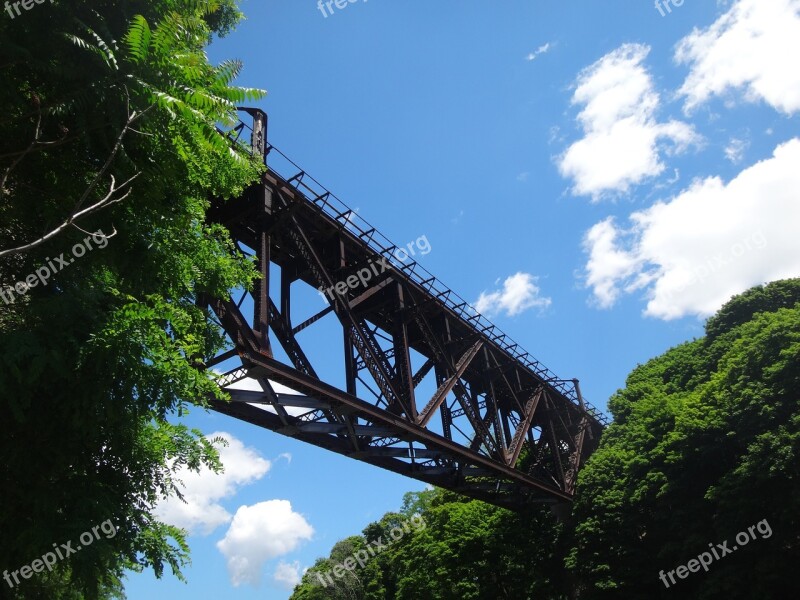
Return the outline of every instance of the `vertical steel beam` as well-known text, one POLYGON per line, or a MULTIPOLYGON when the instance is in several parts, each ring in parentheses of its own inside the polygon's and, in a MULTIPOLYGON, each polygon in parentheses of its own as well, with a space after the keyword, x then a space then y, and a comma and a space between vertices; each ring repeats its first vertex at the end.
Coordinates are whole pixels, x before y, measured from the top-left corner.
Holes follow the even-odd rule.
POLYGON ((395 358, 396 383, 395 388, 403 397, 404 402, 409 411, 408 416, 414 422, 417 418, 417 412, 414 381, 411 366, 410 350, 406 320, 407 308, 402 284, 398 282, 394 284, 396 289, 397 311, 395 315, 396 322, 392 334, 395 358))
POLYGON ((281 268, 281 295, 280 293, 281 306, 280 310, 284 321, 289 328, 291 328, 291 285, 293 280, 287 268, 281 268))
POLYGON ((585 438, 586 432, 589 426, 589 420, 584 401, 583 400, 578 379, 573 380, 580 407, 581 407, 582 415, 578 433, 575 440, 575 449, 570 459, 569 471, 567 476, 566 487, 566 491, 573 495, 577 481, 578 472, 582 463, 585 438))
POLYGON ((262 349, 272 355, 269 337, 269 306, 270 258, 271 244, 270 236, 265 230, 260 233, 259 247, 257 253, 257 265, 260 277, 255 281, 254 298, 254 329, 259 338, 262 349))
POLYGON ((552 417, 555 412, 555 407, 548 393, 545 392, 545 401, 547 409, 548 419, 548 429, 549 439, 551 447, 552 455, 563 490, 566 488, 566 477, 562 460, 561 459, 561 451, 559 442, 555 430, 555 424, 552 417))
POLYGON ((355 360, 355 349, 352 340, 351 330, 348 328, 343 328, 344 348, 344 362, 345 372, 346 392, 357 397, 357 388, 356 386, 357 372, 355 360))
MULTIPOLYGON (((452 441, 452 430, 451 432, 452 418, 449 408, 446 402, 442 402, 439 411, 441 416, 442 424, 443 434, 447 439, 452 441)), ((440 387, 449 379, 446 371, 442 365, 436 364, 434 368, 435 376, 438 387, 440 387)))

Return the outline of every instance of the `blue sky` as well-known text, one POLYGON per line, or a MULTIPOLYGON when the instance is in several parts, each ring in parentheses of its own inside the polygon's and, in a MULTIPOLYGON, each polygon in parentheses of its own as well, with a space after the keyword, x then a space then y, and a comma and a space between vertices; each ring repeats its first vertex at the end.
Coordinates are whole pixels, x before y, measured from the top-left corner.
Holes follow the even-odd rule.
MULTIPOLYGON (((795 63, 800 51, 800 3, 796 0, 685 1, 682 6, 614 0, 587 2, 360 0, 324 16, 313 0, 245 0, 246 21, 232 35, 211 45, 211 59, 241 58, 246 63, 239 84, 267 89, 269 96, 259 105, 270 114, 269 140, 399 245, 427 236, 431 250, 418 260, 562 378, 579 377, 585 395, 601 409, 636 365, 702 333, 702 321, 732 295, 759 283, 800 274, 800 123, 800 77, 795 63)), ((288 599, 290 582, 340 540, 400 505, 403 492, 422 489, 421 484, 219 415, 196 411, 185 420, 208 434, 224 432, 231 443, 223 452, 225 476, 186 476, 192 500, 188 506, 164 505, 162 514, 191 530, 193 565, 185 570, 189 583, 132 574, 127 582, 128 597, 288 599)), ((334 372, 336 361, 329 353, 334 329, 304 339, 320 372, 334 372)), ((308 315, 319 309, 320 297, 308 294, 308 315)))

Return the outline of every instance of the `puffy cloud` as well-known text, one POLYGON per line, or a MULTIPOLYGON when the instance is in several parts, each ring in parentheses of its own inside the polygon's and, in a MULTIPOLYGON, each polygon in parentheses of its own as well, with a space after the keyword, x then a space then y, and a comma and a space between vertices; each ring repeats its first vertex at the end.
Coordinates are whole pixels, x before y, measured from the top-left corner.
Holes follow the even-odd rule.
POLYGON ((582 72, 578 77, 572 103, 584 107, 577 118, 584 132, 584 137, 570 146, 557 162, 561 175, 573 179, 573 194, 588 195, 595 201, 608 194, 627 192, 633 186, 662 173, 666 169, 661 159, 662 152, 682 152, 690 145, 699 143, 700 138, 693 128, 686 123, 676 120, 660 123, 655 119, 660 100, 649 73, 643 63, 651 50, 647 45, 626 44, 605 56, 582 72))
POLYGON ((218 446, 221 461, 224 467, 224 472, 218 474, 205 467, 195 473, 183 467, 173 474, 182 483, 181 487, 185 502, 173 497, 163 501, 156 507, 155 513, 161 520, 192 532, 208 534, 217 527, 231 520, 231 516, 220 503, 221 500, 234 496, 239 487, 252 483, 263 477, 271 469, 271 463, 259 455, 255 449, 245 447, 242 442, 228 433, 220 432, 206 436, 210 439, 221 437, 227 441, 227 446, 218 446))
POLYGON ((629 278, 640 267, 639 262, 633 253, 620 248, 619 243, 620 232, 616 228, 613 218, 609 218, 592 227, 585 237, 584 245, 590 255, 587 265, 587 283, 593 290, 595 298, 600 307, 608 308, 614 305, 620 295, 621 291, 617 285, 619 281, 629 278))
POLYGON ((772 157, 747 168, 727 184, 717 177, 697 181, 671 200, 657 203, 648 209, 631 214, 627 230, 610 218, 591 227, 584 240, 589 257, 586 276, 597 302, 604 307, 611 307, 622 294, 644 291, 648 299, 645 315, 669 320, 690 315, 705 317, 712 314, 732 296, 757 284, 800 275, 800 237, 796 233, 800 219, 800 139, 794 139, 777 147, 772 157))
POLYGON ((533 308, 545 309, 551 305, 551 298, 542 297, 540 288, 536 284, 538 278, 526 273, 519 272, 505 279, 502 289, 492 292, 482 292, 475 305, 476 311, 488 315, 500 312, 504 312, 511 317, 533 308))
POLYGON ((284 561, 280 561, 275 570, 273 577, 274 581, 280 586, 291 591, 297 585, 299 584, 302 578, 300 563, 296 561, 290 564, 284 561))
POLYGON ((733 90, 742 90, 749 101, 763 100, 779 111, 790 114, 800 110, 800 71, 796 67, 796 58, 800 53, 800 0, 739 0, 708 29, 696 29, 678 44, 675 56, 677 63, 689 65, 690 71, 679 92, 685 99, 685 109, 689 111, 714 96, 722 96, 733 90))
MULTIPOLYGON (((303 540, 308 540, 312 538, 314 530, 301 514, 294 512, 290 502, 286 500, 272 500, 249 506, 243 506, 239 508, 224 538, 217 543, 217 547, 227 559, 227 566, 232 584, 237 587, 247 582, 255 587, 260 583, 262 570, 266 562, 295 550, 303 540)), ((287 576, 287 570, 283 569, 280 576, 287 576)))

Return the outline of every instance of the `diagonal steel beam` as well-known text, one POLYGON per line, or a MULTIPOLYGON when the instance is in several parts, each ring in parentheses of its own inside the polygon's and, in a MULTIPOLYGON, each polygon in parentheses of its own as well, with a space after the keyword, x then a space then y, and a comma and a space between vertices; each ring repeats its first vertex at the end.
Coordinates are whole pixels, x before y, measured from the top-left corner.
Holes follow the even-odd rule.
POLYGON ((332 312, 333 312, 333 306, 328 306, 328 307, 319 312, 308 319, 299 325, 292 329, 292 333, 296 334, 318 321, 332 312))
MULTIPOLYGON (((464 387, 459 378, 454 378, 455 384, 452 388, 461 407, 470 422, 476 437, 481 438, 481 444, 486 445, 490 453, 496 452, 498 445, 493 439, 487 428, 483 427, 480 415, 474 410, 470 404, 469 394, 464 387)), ((457 370, 452 361, 450 356, 434 333, 428 321, 420 310, 415 310, 413 316, 429 347, 439 363, 445 370, 447 374, 452 374, 457 370)), ((452 425, 452 418, 443 416, 443 424, 449 420, 446 424, 448 428, 452 425)), ((441 385, 452 379, 452 375, 450 375, 441 385)))
POLYGON ((413 383, 414 387, 418 386, 427 375, 430 371, 435 365, 435 362, 431 359, 427 359, 426 361, 413 377, 413 383))
POLYGON ((262 352, 262 346, 260 341, 247 323, 238 306, 231 300, 214 299, 210 301, 211 308, 216 314, 226 332, 228 333, 237 349, 245 349, 256 352, 262 352))
MULTIPOLYGON (((483 430, 488 431, 489 426, 494 419, 495 415, 495 408, 491 405, 487 405, 486 413, 483 418, 481 422, 483 430)), ((470 449, 477 450, 480 446, 484 444, 484 440, 480 436, 476 435, 470 443, 470 449)))
POLYGON ((318 377, 310 361, 305 354, 297 340, 291 328, 272 300, 268 297, 269 323, 279 342, 294 366, 303 372, 314 377, 318 377))
POLYGON ((516 466, 525 438, 530 427, 541 397, 543 393, 543 387, 540 386, 527 402, 525 408, 525 413, 516 430, 511 444, 506 455, 506 461, 509 466, 516 466))
POLYGON ((469 421, 475 434, 474 442, 478 438, 480 441, 476 447, 485 446, 490 455, 499 455, 499 445, 483 422, 480 415, 478 406, 473 406, 470 396, 466 394, 462 384, 459 382, 455 389, 455 396, 465 415, 469 421))
POLYGON ((426 406, 420 413, 417 424, 423 427, 427 425, 433 415, 447 396, 457 384, 471 362, 479 352, 483 345, 483 341, 478 341, 464 353, 455 366, 454 370, 449 378, 442 383, 426 406))

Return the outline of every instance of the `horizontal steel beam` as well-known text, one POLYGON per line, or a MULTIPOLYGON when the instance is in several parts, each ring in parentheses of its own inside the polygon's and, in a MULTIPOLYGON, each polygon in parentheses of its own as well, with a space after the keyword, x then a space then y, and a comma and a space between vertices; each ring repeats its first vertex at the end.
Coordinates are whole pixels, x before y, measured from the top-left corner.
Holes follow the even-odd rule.
POLYGON ((326 410, 330 410, 330 405, 318 399, 302 395, 298 395, 282 393, 275 393, 275 401, 271 400, 268 393, 256 391, 232 389, 224 389, 230 395, 232 402, 241 402, 255 404, 272 404, 274 401, 283 406, 326 410))

